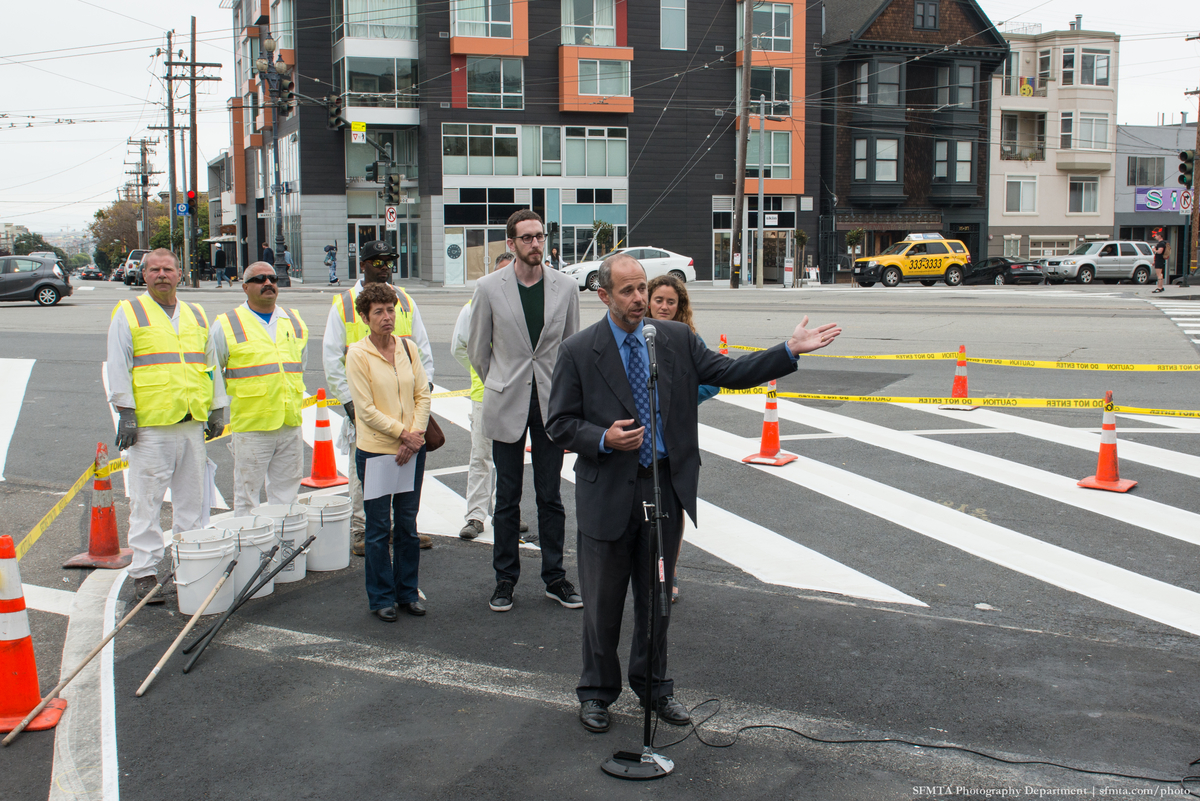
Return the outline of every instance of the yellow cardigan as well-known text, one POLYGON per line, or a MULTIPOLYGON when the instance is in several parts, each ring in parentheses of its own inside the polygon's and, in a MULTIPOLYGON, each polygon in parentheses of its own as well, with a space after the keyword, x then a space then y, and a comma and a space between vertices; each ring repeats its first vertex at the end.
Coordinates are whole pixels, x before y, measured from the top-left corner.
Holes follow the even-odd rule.
POLYGON ((346 357, 346 373, 353 402, 355 406, 356 447, 364 451, 381 454, 395 453, 401 445, 400 434, 405 431, 424 432, 428 424, 431 402, 427 376, 419 359, 410 360, 415 347, 396 336, 395 367, 387 361, 368 337, 349 345, 346 357))

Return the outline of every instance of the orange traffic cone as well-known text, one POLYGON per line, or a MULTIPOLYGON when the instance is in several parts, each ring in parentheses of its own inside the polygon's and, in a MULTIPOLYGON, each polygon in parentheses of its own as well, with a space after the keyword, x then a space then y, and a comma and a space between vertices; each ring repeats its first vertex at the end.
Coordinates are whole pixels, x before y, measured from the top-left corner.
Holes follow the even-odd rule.
POLYGON ((326 398, 324 388, 317 391, 315 432, 313 450, 311 476, 302 480, 301 484, 308 487, 321 488, 347 484, 349 479, 338 474, 335 462, 329 414, 325 404, 326 398))
POLYGON ((1101 440, 1096 474, 1076 482, 1080 487, 1120 492, 1126 492, 1139 482, 1131 480, 1121 480, 1119 474, 1115 417, 1111 391, 1106 391, 1101 440))
MULTIPOLYGON (((952 398, 969 398, 966 356, 965 355, 965 346, 960 345, 951 395, 952 398)), ((956 404, 954 405, 941 405, 941 409, 949 410, 970 411, 980 407, 966 404, 956 404)))
MULTIPOLYGON (((10 536, 4 534, 0 539, 0 732, 11 732, 41 701, 35 657, 14 543, 10 536)), ((26 727, 33 732, 55 727, 67 705, 64 699, 55 699, 26 727)))
POLYGON ((726 335, 721 333, 720 338, 720 342, 719 353, 722 355, 728 355, 728 349, 726 335))
POLYGON ((126 567, 131 563, 132 549, 120 549, 110 476, 101 474, 108 464, 108 453, 106 444, 98 443, 95 461, 96 477, 93 484, 89 544, 88 551, 77 555, 64 563, 63 568, 97 568, 118 569, 126 567))
POLYGON ((781 466, 797 459, 796 455, 781 450, 778 417, 776 383, 773 379, 769 384, 759 453, 744 457, 743 463, 781 466))

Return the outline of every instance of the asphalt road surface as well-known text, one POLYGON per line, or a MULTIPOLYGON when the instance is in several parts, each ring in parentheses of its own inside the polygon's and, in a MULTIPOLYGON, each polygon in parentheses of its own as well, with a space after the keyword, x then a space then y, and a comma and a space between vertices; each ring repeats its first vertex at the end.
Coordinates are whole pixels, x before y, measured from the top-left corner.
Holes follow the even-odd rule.
MULTIPOLYGON (((699 529, 689 526, 680 563, 681 601, 672 610, 671 667, 679 697, 705 725, 697 732, 660 725, 655 743, 677 766, 673 776, 647 786, 612 780, 598 766, 613 750, 641 748, 640 713, 627 692, 617 704, 613 730, 596 736, 581 729, 573 690, 580 667, 579 615, 543 597, 532 547, 511 613, 491 613, 490 527, 479 542, 460 541, 469 446, 465 398, 434 400, 448 445, 429 457, 419 527, 438 536, 420 566, 429 615, 384 626, 367 612, 361 564, 287 584, 240 611, 190 675, 176 656, 143 699, 132 693, 186 622, 174 609, 149 608, 120 633, 94 687, 71 698, 74 719, 54 733, 30 733, 0 753, 0 798, 242 799, 419 798, 912 799, 926 796, 1172 798, 1200 750, 1200 573, 1200 419, 1118 415, 1121 476, 1140 482, 1126 495, 1078 489, 1074 482, 1096 471, 1101 411, 989 408, 966 412, 927 406, 779 399, 782 446, 800 457, 785 467, 748 466, 739 459, 758 450, 763 397, 721 396, 700 407, 702 466, 699 529)), ((803 315, 845 327, 829 357, 967 350, 970 357, 1134 364, 1197 364, 1200 306, 1186 290, 1101 285, 1085 287, 762 290, 693 287, 696 322, 708 345, 768 346, 786 337, 803 315)), ((54 309, 11 303, 1 312, 0 530, 20 541, 115 435, 102 380, 107 320, 125 287, 90 283, 54 309)), ((21 561, 42 688, 48 690, 75 661, 64 653, 68 624, 86 635, 85 602, 99 587, 99 610, 113 576, 62 570, 60 564, 86 546, 89 494, 84 490, 21 561)), ((1109 389, 1121 406, 1200 410, 1197 372, 1069 371, 971 364, 970 394, 990 398, 1100 398, 1109 389)), ((955 363, 803 357, 800 372, 779 382, 780 392, 924 397, 949 395, 955 363)), ((466 389, 467 374, 449 355, 449 337, 467 291, 414 289, 432 341, 439 388, 466 389)), ((306 383, 311 392, 324 385, 319 346, 332 293, 296 287, 281 301, 300 310, 312 333, 306 383)), ((242 291, 209 286, 185 294, 213 315, 233 307, 242 291)), ((573 474, 564 466, 568 576, 576 579, 573 474)), ((223 442, 208 446, 223 497, 231 498, 232 457, 223 442)), ((125 581, 108 607, 109 626, 133 596, 125 581)), ((113 488, 122 537, 129 512, 120 476, 113 488)), ((594 294, 582 294, 583 325, 604 314, 594 294)), ((532 492, 525 492, 523 517, 536 521, 532 492)))

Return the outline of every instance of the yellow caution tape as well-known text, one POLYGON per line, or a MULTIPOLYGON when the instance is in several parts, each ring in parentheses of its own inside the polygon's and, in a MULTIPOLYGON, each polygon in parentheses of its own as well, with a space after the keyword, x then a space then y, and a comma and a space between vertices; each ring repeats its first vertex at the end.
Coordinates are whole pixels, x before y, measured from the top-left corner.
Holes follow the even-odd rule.
POLYGON ((16 557, 19 561, 36 542, 84 486, 95 474, 95 467, 92 463, 83 473, 70 489, 24 538, 15 548, 16 557))
MULTIPOLYGON (((1092 363, 1005 359, 994 359, 971 357, 966 357, 965 362, 985 365, 1049 369, 1118 372, 1200 372, 1200 364, 1139 364, 1117 363, 1092 363)), ((868 355, 806 354, 811 357, 868 360, 918 361, 957 360, 960 354, 955 351, 944 352, 905 354, 868 355)), ((766 348, 748 346, 728 345, 729 348, 746 351, 762 351, 766 348)))

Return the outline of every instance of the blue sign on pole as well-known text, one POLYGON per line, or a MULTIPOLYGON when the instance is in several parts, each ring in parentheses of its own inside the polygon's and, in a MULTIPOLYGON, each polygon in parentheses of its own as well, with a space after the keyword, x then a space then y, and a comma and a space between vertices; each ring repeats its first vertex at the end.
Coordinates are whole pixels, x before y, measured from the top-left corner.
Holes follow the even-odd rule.
POLYGON ((177 216, 188 216, 188 205, 185 203, 177 203, 175 208, 177 216))

